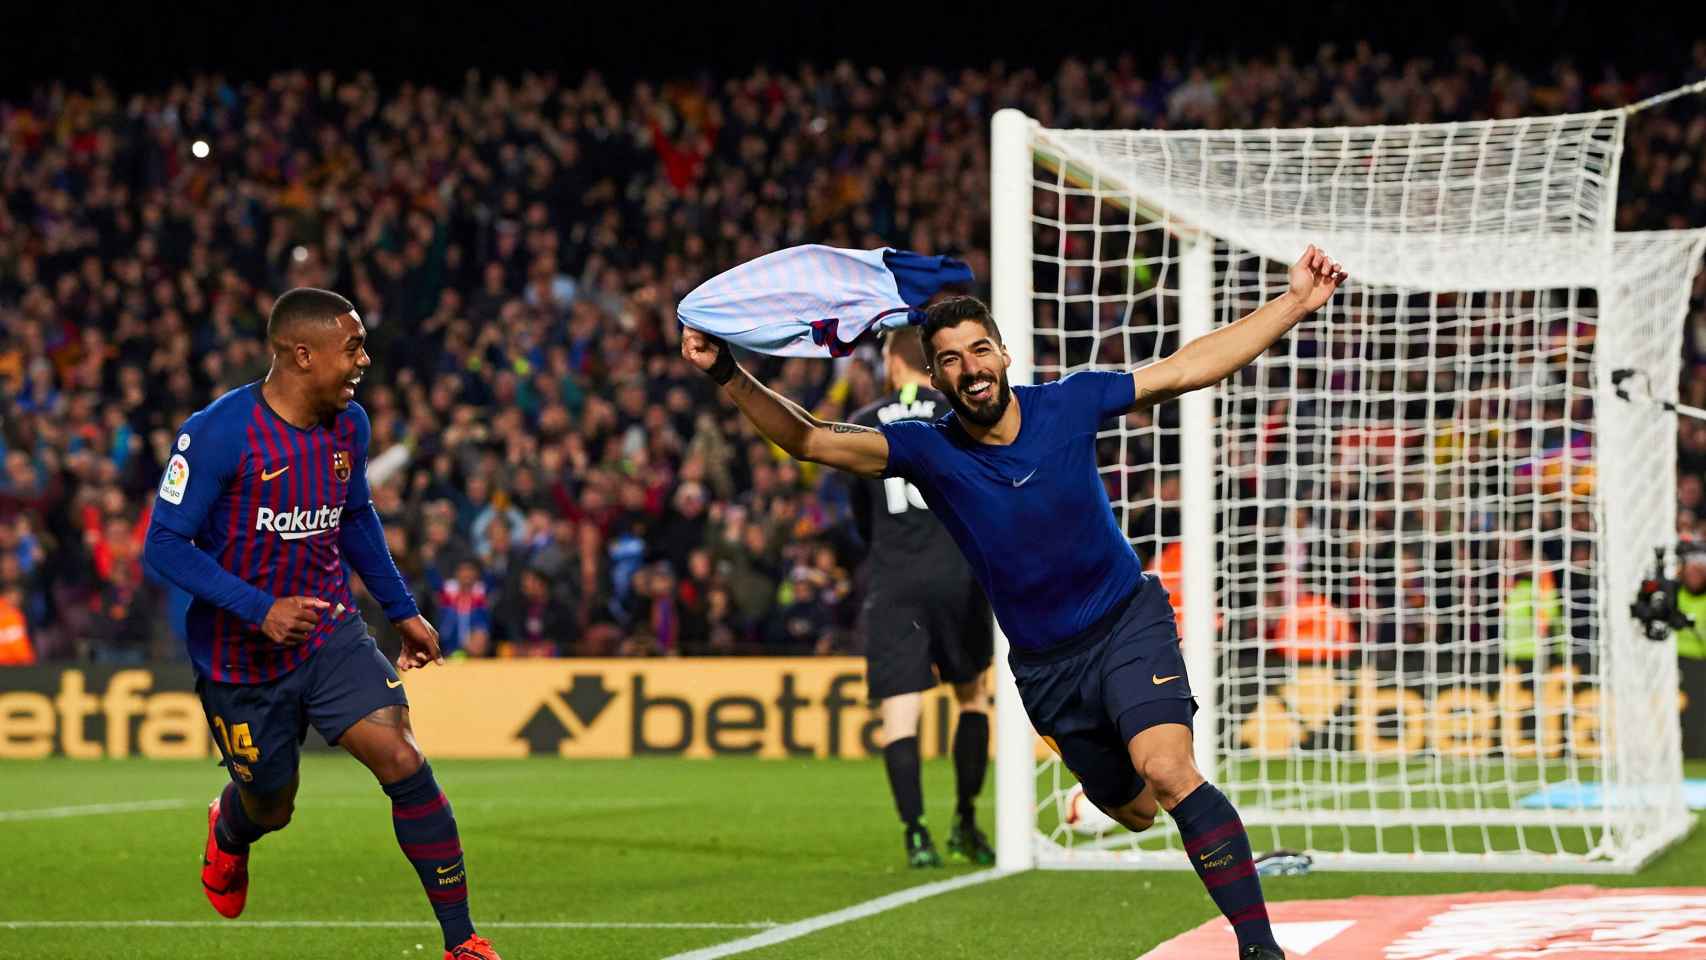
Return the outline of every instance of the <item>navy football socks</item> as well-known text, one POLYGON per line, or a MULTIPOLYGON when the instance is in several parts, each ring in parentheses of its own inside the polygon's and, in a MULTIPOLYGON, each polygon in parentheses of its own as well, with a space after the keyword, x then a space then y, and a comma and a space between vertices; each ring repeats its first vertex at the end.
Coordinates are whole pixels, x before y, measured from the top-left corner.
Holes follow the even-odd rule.
POLYGON ((220 809, 214 831, 215 841, 219 848, 229 854, 241 855, 247 853, 251 844, 271 830, 253 821, 243 806, 240 792, 235 783, 227 783, 219 802, 220 809))
POLYGON ((423 762, 419 770, 405 779, 382 787, 393 803, 393 825, 400 847, 415 868, 443 931, 446 950, 453 949, 475 934, 468 909, 466 872, 456 824, 450 804, 433 777, 429 763, 423 762))
POLYGON ((1184 841, 1186 853, 1210 896, 1232 925, 1241 949, 1251 944, 1260 944, 1279 949, 1274 939, 1246 831, 1237 813, 1225 796, 1212 784, 1205 782, 1170 811, 1184 841))

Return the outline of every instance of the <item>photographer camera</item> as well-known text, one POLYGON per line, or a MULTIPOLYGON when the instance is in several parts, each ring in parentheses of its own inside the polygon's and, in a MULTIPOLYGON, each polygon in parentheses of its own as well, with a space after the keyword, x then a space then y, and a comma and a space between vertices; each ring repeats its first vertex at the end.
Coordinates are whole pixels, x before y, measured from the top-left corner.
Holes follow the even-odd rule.
POLYGON ((1647 638, 1658 643, 1675 634, 1679 662, 1680 706, 1682 713, 1682 746, 1685 757, 1706 758, 1706 544, 1684 542, 1677 547, 1679 570, 1677 577, 1666 576, 1665 548, 1656 548, 1653 572, 1643 581, 1630 608, 1631 613, 1642 625, 1647 638))

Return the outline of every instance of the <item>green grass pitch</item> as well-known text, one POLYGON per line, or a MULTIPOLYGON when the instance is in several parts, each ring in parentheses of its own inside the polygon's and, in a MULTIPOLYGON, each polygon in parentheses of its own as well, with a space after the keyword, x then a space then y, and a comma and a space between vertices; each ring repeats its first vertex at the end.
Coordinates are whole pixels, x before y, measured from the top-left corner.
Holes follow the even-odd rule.
MULTIPOLYGON (((747 936, 765 925, 799 920, 970 869, 917 872, 902 868, 900 837, 878 761, 655 760, 619 761, 440 761, 434 767, 456 809, 469 865, 474 916, 508 960, 547 958, 654 958, 747 936), (579 928, 509 927, 502 923, 585 922, 607 925, 579 928)), ((198 874, 206 805, 224 777, 211 763, 148 761, 0 761, 0 851, 4 851, 8 895, 0 899, 0 958, 169 958, 432 957, 443 955, 425 899, 392 837, 387 802, 362 767, 340 754, 307 757, 295 822, 255 848, 249 908, 241 921, 221 921, 201 896, 198 874), (17 812, 94 804, 148 806, 123 812, 45 818, 17 812), (262 927, 246 921, 395 921, 412 926, 262 927), (193 921, 188 927, 98 927, 81 922, 130 920, 193 921)), ((755 958, 977 957, 1130 958, 1216 914, 1193 874, 1186 872, 1050 872, 1002 878, 741 956, 755 958)), ((1541 888, 1566 883, 1643 886, 1698 884, 1706 857, 1706 831, 1698 831, 1640 875, 1625 877, 1327 873, 1263 881, 1270 899, 1541 888)), ((942 841, 951 805, 952 771, 945 761, 925 767, 927 809, 942 841)), ((1690 775, 1706 776, 1706 763, 1694 763, 1690 775)))

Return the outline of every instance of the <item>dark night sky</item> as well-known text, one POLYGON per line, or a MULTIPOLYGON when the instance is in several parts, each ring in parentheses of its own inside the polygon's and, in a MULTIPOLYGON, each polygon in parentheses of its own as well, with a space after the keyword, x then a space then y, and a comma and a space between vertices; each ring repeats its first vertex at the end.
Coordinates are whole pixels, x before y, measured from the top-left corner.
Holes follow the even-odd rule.
MULTIPOLYGON (((1611 59, 1630 70, 1679 63, 1695 38, 1706 38, 1706 15, 1660 13, 1664 5, 1647 0, 1613 3, 1572 0, 1487 0, 1472 4, 1378 0, 1347 2, 1233 4, 1202 0, 1166 3, 1069 0, 1033 4, 833 3, 735 3, 555 2, 441 5, 254 3, 187 0, 162 13, 145 1, 101 5, 34 0, 0 11, 0 95, 17 96, 53 77, 80 85, 99 73, 123 89, 151 88, 205 69, 244 79, 295 66, 371 69, 383 79, 454 82, 469 65, 509 74, 527 68, 554 69, 571 76, 592 65, 615 77, 676 78, 700 72, 840 59, 888 65, 925 62, 947 67, 1001 60, 1047 66, 1063 56, 1131 52, 1142 58, 1264 52, 1286 43, 1306 55, 1324 38, 1346 42, 1362 36, 1395 53, 1442 51, 1453 36, 1464 36, 1495 58, 1539 68, 1569 54, 1584 62, 1611 59)), ((1676 10, 1701 7, 1697 0, 1673 0, 1676 10)))

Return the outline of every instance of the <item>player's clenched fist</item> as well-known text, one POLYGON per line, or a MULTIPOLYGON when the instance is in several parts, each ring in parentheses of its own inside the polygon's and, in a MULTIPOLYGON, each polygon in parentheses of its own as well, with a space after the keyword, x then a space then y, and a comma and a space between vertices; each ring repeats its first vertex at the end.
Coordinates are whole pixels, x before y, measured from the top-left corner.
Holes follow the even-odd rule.
POLYGON ((313 597, 295 596, 280 598, 273 603, 261 628, 263 633, 273 642, 281 644, 293 644, 305 641, 319 621, 322 612, 330 606, 329 602, 313 597))
POLYGON ((691 328, 684 328, 681 348, 682 356, 719 384, 727 384, 733 374, 735 366, 733 356, 725 342, 720 339, 691 328))

